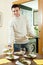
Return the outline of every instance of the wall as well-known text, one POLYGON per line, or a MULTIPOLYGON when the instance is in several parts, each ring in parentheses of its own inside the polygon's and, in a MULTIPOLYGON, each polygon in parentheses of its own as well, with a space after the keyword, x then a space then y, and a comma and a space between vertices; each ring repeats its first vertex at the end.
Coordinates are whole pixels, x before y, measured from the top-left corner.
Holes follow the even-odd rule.
POLYGON ((0 11, 2 14, 2 26, 0 28, 0 54, 2 53, 2 49, 6 46, 4 45, 7 45, 8 41, 8 26, 9 20, 11 17, 11 9, 10 9, 12 2, 12 0, 0 0, 0 11))

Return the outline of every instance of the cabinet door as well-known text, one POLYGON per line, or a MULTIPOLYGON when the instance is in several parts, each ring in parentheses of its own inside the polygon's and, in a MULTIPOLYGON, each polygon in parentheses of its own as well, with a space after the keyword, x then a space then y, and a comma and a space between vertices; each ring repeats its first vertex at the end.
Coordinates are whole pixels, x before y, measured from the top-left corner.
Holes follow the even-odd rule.
POLYGON ((39 11, 38 9, 39 13, 39 39, 38 42, 39 40, 38 47, 39 47, 38 50, 40 54, 43 54, 43 0, 38 0, 38 7, 39 11))

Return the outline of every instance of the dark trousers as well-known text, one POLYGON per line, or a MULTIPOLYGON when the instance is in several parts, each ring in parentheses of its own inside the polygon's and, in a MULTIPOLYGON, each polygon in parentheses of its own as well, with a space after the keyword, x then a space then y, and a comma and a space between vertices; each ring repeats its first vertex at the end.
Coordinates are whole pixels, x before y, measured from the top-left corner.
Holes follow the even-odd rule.
POLYGON ((27 51, 28 51, 27 46, 28 43, 24 43, 26 44, 14 44, 14 51, 20 51, 21 48, 25 48, 26 50, 27 51))

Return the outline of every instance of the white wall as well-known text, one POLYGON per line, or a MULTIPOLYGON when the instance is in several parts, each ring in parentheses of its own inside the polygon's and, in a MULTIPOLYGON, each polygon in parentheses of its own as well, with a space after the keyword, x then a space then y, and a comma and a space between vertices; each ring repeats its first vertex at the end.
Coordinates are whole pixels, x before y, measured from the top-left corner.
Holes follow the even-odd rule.
POLYGON ((12 3, 13 0, 0 0, 0 11, 2 14, 2 27, 0 27, 0 53, 2 53, 2 49, 6 46, 4 45, 7 45, 8 41, 8 23, 11 18, 11 8, 10 10, 12 3))

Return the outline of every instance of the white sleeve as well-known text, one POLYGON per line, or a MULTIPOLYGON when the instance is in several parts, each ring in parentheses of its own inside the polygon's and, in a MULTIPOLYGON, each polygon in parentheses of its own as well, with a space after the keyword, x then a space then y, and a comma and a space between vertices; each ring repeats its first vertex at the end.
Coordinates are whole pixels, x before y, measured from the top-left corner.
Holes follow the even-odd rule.
POLYGON ((28 34, 31 36, 36 36, 33 24, 31 23, 33 22, 29 22, 28 18, 27 20, 27 26, 28 34))
POLYGON ((14 22, 10 23, 10 24, 8 28, 8 45, 14 44, 15 40, 15 33, 14 35, 13 24, 12 26, 13 23, 14 22))

